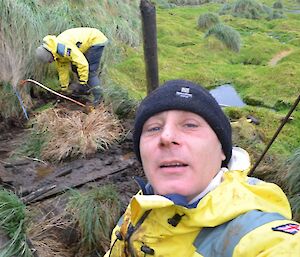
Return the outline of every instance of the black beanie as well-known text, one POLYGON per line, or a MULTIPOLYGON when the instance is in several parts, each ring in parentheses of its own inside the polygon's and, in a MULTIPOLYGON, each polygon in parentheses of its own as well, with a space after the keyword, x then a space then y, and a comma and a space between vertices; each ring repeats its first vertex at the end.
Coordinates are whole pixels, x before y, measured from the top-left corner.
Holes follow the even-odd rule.
POLYGON ((169 110, 182 110, 192 112, 197 114, 206 120, 206 121, 215 132, 222 146, 222 148, 226 158, 222 163, 222 167, 226 167, 232 155, 232 135, 230 123, 219 105, 211 94, 203 87, 192 82, 184 80, 172 80, 167 82, 150 93, 141 103, 138 108, 135 119, 133 136, 134 150, 138 160, 141 162, 140 149, 139 145, 140 143, 140 139, 144 123, 152 116, 158 113, 169 110))

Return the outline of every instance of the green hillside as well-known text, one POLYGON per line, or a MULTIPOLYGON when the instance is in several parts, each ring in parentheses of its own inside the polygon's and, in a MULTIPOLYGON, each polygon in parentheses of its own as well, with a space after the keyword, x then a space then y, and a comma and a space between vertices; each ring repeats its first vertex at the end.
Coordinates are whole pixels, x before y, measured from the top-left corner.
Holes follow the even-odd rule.
MULTIPOLYGON (((198 82, 210 89, 222 84, 229 83, 233 85, 243 99, 249 106, 238 111, 243 115, 252 114, 261 120, 260 128, 265 136, 266 141, 271 138, 280 123, 280 119, 286 114, 298 96, 300 89, 300 47, 299 43, 300 33, 300 22, 299 15, 284 11, 284 18, 271 20, 263 19, 250 19, 235 17, 231 15, 220 15, 221 22, 232 27, 240 33, 242 45, 239 52, 234 52, 229 49, 221 42, 213 37, 204 38, 206 31, 198 28, 197 21, 200 15, 209 12, 219 13, 224 4, 205 4, 200 6, 185 6, 163 9, 158 6, 157 11, 158 50, 160 83, 169 79, 182 78, 198 82), (289 55, 279 60, 277 64, 272 66, 269 62, 275 57, 285 51, 289 51, 289 55)), ((142 46, 133 49, 126 48, 126 58, 109 69, 109 75, 115 82, 122 85, 136 97, 141 97, 145 95, 145 81, 142 46)), ((287 155, 299 146, 300 140, 298 128, 300 124, 298 111, 295 111, 293 122, 287 125, 274 144, 271 151, 287 155)), ((272 7, 272 2, 268 5, 272 7)))

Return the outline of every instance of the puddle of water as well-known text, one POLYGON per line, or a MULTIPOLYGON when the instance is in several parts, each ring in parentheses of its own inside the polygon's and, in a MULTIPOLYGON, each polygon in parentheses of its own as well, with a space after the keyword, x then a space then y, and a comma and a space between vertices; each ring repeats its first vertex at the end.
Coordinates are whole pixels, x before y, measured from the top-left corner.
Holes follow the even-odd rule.
POLYGON ((40 179, 46 177, 48 175, 49 175, 54 172, 54 168, 53 167, 49 165, 50 166, 46 165, 48 166, 41 166, 36 168, 36 173, 37 179, 40 179))
POLYGON ((210 90, 210 92, 219 104, 219 105, 223 107, 228 106, 241 107, 246 105, 242 100, 232 85, 228 84, 224 84, 226 85, 222 85, 214 89, 210 90))
POLYGON ((135 155, 134 152, 129 152, 129 153, 122 155, 121 158, 122 161, 126 161, 130 159, 134 158, 135 155))

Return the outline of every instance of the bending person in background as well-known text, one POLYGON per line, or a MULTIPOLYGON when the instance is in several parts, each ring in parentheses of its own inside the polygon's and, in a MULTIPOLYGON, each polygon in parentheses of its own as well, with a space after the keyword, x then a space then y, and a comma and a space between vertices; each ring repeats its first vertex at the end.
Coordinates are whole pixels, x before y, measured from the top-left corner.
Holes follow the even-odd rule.
POLYGON ((69 29, 56 36, 52 35, 48 35, 43 38, 43 44, 36 49, 36 57, 41 61, 45 63, 51 63, 55 61, 58 73, 62 91, 67 91, 70 83, 70 65, 72 70, 78 76, 79 83, 71 83, 75 94, 84 95, 92 92, 94 98, 92 103, 96 106, 101 101, 102 93, 100 85, 100 80, 98 76, 98 71, 103 50, 108 41, 107 37, 100 31, 94 28, 80 27, 82 28, 75 28, 69 29))
POLYGON ((299 224, 291 219, 291 209, 285 194, 277 185, 246 176, 251 164, 246 151, 238 151, 232 147, 232 133, 230 123, 216 101, 206 89, 189 81, 181 80, 173 80, 166 83, 154 91, 142 101, 137 111, 134 126, 133 138, 135 154, 142 165, 148 182, 137 179, 141 189, 131 200, 129 206, 113 231, 110 249, 104 257, 152 256, 175 257, 258 257, 274 256, 283 257, 300 256, 300 239, 299 224))

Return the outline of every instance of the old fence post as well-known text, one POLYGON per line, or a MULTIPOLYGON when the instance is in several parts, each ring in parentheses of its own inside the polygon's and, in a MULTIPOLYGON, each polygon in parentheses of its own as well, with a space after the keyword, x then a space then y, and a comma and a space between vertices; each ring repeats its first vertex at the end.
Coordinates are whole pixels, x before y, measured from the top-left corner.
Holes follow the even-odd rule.
POLYGON ((146 72, 147 86, 147 95, 156 88, 158 87, 159 83, 158 68, 157 45, 156 21, 156 10, 154 5, 147 0, 141 0, 140 4, 140 8, 142 20, 143 39, 144 55, 146 72))

